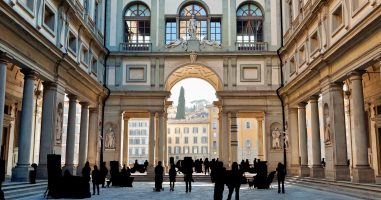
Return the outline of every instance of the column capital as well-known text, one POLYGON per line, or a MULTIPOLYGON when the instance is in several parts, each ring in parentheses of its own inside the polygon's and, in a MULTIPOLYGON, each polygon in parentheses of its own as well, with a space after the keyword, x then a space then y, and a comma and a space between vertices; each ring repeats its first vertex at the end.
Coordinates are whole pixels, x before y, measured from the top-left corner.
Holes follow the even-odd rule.
POLYGON ((45 81, 42 83, 45 91, 46 88, 48 90, 53 89, 57 89, 57 83, 55 82, 49 81, 45 81))
POLYGON ((5 52, 0 52, 0 63, 8 63, 12 61, 13 59, 13 57, 9 54, 5 52))
POLYGON ((29 69, 21 69, 21 71, 24 75, 24 79, 31 79, 36 80, 38 75, 38 73, 37 72, 33 70, 28 68, 29 69))
POLYGON ((309 98, 309 102, 313 102, 314 103, 318 101, 319 96, 317 95, 313 95, 309 98))
POLYGON ((73 94, 68 94, 67 96, 69 99, 69 101, 76 101, 77 100, 77 96, 73 94))
POLYGON ((89 102, 79 102, 79 104, 83 107, 88 107, 90 105, 89 102))
POLYGON ((237 112, 233 111, 235 112, 230 112, 231 118, 237 118, 237 112))
POLYGON ((299 103, 298 104, 298 109, 306 109, 306 107, 307 103, 305 102, 301 102, 299 103))
POLYGON ((351 81, 354 80, 362 80, 362 74, 363 74, 367 71, 363 70, 356 70, 349 72, 347 75, 351 81))

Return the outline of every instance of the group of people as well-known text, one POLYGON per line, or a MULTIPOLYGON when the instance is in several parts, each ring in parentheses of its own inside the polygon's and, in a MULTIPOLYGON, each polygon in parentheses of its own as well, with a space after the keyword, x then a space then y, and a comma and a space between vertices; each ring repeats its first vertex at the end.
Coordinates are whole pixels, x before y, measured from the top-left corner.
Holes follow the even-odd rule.
POLYGON ((90 180, 92 180, 93 186, 93 195, 95 195, 95 191, 97 191, 98 196, 99 194, 99 186, 101 183, 102 187, 105 187, 105 180, 108 173, 108 170, 105 162, 103 162, 99 170, 97 165, 94 165, 92 172, 91 169, 89 162, 86 162, 86 163, 82 170, 82 176, 85 182, 90 182, 90 180), (90 172, 91 174, 91 179, 90 176, 90 172))

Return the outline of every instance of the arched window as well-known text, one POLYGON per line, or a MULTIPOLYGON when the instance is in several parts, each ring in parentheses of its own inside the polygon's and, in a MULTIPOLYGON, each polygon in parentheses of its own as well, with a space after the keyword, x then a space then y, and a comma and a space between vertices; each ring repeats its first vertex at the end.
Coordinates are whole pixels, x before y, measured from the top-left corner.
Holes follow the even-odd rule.
POLYGON ((208 33, 207 28, 208 28, 207 23, 207 12, 201 5, 194 3, 184 6, 180 11, 179 15, 179 37, 184 39, 185 40, 189 39, 188 29, 189 27, 190 20, 193 15, 196 20, 196 35, 197 39, 201 40, 204 38, 206 38, 208 33))
POLYGON ((240 6, 237 10, 237 42, 242 43, 246 43, 263 42, 263 27, 262 29, 263 21, 263 15, 262 11, 259 7, 252 3, 248 3, 240 6))
POLYGON ((128 7, 125 13, 124 19, 125 21, 125 36, 124 38, 125 42, 132 43, 150 43, 150 14, 151 14, 149 9, 146 5, 138 3, 132 5, 128 7))

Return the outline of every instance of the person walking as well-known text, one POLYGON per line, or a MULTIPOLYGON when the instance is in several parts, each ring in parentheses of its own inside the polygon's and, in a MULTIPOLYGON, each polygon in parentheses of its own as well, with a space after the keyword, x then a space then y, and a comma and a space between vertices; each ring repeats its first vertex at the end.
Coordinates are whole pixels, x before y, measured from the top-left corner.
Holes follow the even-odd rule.
POLYGON ((95 191, 97 190, 97 195, 99 195, 99 185, 101 182, 101 174, 99 170, 98 169, 97 165, 94 165, 94 170, 92 171, 92 175, 93 191, 93 195, 95 195, 95 191))
POLYGON ((101 178, 100 176, 100 181, 102 185, 102 188, 105 188, 105 180, 107 176, 108 172, 108 170, 106 166, 106 162, 103 162, 100 168, 100 172, 101 178))
POLYGON ((193 171, 192 167, 186 166, 184 172, 184 179, 186 186, 186 193, 191 192, 191 187, 192 189, 191 182, 193 181, 193 177, 192 175, 193 171))
POLYGON ((213 180, 215 184, 214 191, 214 200, 222 200, 223 198, 223 194, 226 178, 226 170, 223 166, 223 162, 216 162, 214 165, 211 176, 213 177, 213 180))
POLYGON ((228 179, 227 184, 229 191, 228 197, 227 200, 230 200, 232 195, 233 191, 235 191, 235 199, 238 200, 239 200, 239 191, 241 183, 242 172, 239 169, 238 164, 237 162, 233 162, 231 171, 230 172, 228 175, 228 179))
POLYGON ((162 188, 163 178, 164 169, 162 165, 162 163, 163 162, 159 161, 157 167, 156 165, 154 172, 155 170, 155 191, 160 192, 162 188))
POLYGON ((279 161, 277 168, 276 167, 278 182, 278 193, 280 193, 281 189, 280 185, 282 185, 282 193, 285 193, 284 187, 284 183, 286 172, 285 166, 280 162, 279 161))
POLYGON ((174 186, 175 186, 177 171, 176 173, 176 168, 174 164, 171 164, 171 167, 169 171, 170 187, 170 191, 174 191, 174 186))
POLYGON ((209 171, 210 167, 210 163, 208 159, 207 157, 204 161, 204 164, 205 176, 207 173, 210 174, 210 169, 209 171))

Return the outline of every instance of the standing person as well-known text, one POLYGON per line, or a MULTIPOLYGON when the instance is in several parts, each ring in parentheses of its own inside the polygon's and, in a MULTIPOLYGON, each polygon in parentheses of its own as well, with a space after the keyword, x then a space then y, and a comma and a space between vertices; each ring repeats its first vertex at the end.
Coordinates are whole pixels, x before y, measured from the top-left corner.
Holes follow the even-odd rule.
POLYGON ((281 163, 279 161, 277 168, 276 167, 278 182, 278 193, 280 193, 280 184, 282 184, 282 193, 285 193, 284 186, 284 182, 286 173, 285 166, 281 163))
POLYGON ((87 181, 87 184, 90 180, 90 177, 91 169, 88 161, 87 163, 86 161, 85 165, 82 170, 82 176, 86 183, 87 181))
POLYGON ((188 191, 191 192, 191 187, 192 189, 191 183, 193 180, 193 179, 192 175, 193 171, 192 167, 186 166, 184 172, 184 179, 186 186, 186 193, 188 193, 188 191))
POLYGON ((100 179, 101 177, 100 181, 102 185, 102 188, 105 188, 105 180, 108 173, 108 170, 106 166, 106 162, 103 162, 100 168, 100 175, 101 175, 100 179))
POLYGON ((174 164, 171 164, 171 167, 169 171, 170 187, 170 191, 174 191, 174 188, 176 180, 176 176, 177 174, 176 169, 174 164))
POLYGON ((223 162, 216 162, 214 165, 212 172, 213 175, 212 176, 215 184, 214 191, 214 200, 222 200, 223 198, 223 194, 225 183, 226 170, 223 166, 223 162))
POLYGON ((101 174, 99 170, 98 169, 97 165, 94 165, 94 170, 92 171, 92 175, 93 191, 93 195, 95 195, 95 191, 97 188, 97 195, 99 195, 99 185, 101 181, 101 174))
POLYGON ((144 165, 144 170, 147 171, 147 166, 148 168, 149 162, 146 160, 145 160, 144 165))
POLYGON ((233 162, 231 171, 230 172, 228 175, 228 179, 227 184, 229 191, 228 197, 227 200, 230 200, 233 192, 235 189, 235 199, 238 200, 239 200, 239 191, 241 183, 242 172, 239 170, 237 162, 233 162))
POLYGON ((210 169, 210 163, 207 157, 204 161, 204 164, 205 176, 207 173, 210 174, 209 167, 210 169))
POLYGON ((163 176, 164 170, 162 164, 162 163, 163 162, 159 161, 157 167, 156 165, 154 172, 155 170, 155 191, 160 192, 162 188, 163 176))

